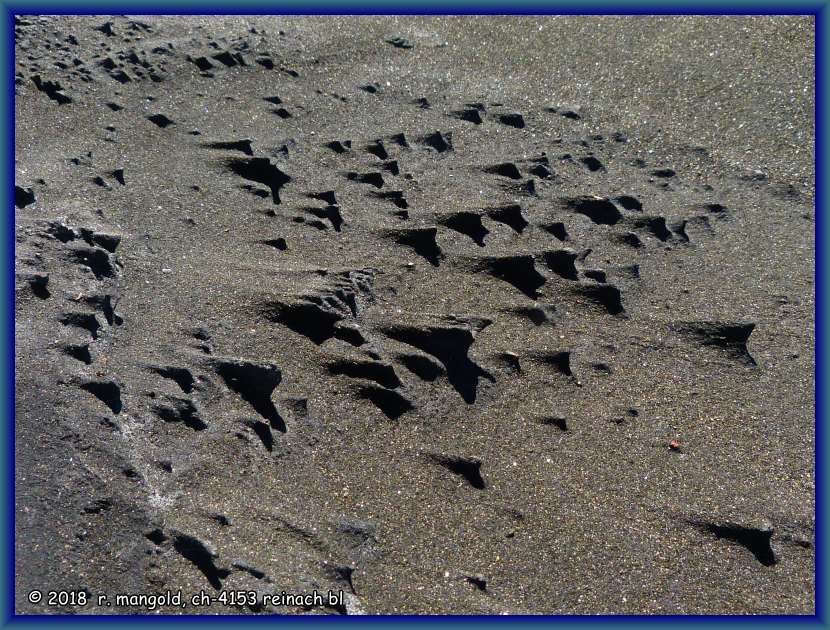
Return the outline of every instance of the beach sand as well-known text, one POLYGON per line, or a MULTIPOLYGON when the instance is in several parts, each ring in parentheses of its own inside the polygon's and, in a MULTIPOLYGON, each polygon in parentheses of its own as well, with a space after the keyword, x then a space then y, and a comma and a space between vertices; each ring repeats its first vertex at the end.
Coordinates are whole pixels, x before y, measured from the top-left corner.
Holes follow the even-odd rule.
POLYGON ((22 613, 147 613, 146 606, 117 605, 116 594, 182 592, 185 604, 161 606, 168 613, 445 614, 811 614, 815 611, 814 344, 814 19, 807 17, 520 17, 20 16, 16 21, 16 609, 22 613), (286 607, 267 598, 282 593, 344 592, 338 601, 286 607), (84 592, 74 600, 30 602, 31 590, 84 592), (189 598, 202 591, 219 600, 194 606, 189 598))

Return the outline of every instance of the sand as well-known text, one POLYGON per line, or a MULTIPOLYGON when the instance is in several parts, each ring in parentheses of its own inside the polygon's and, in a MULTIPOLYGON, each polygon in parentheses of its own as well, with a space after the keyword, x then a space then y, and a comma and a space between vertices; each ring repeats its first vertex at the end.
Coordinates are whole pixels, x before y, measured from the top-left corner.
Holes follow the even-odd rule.
POLYGON ((23 16, 16 20, 16 611, 23 613, 147 613, 149 603, 116 602, 116 594, 182 594, 183 602, 153 609, 176 614, 596 614, 814 613, 814 21, 807 17, 430 17, 23 16), (284 602, 275 596, 331 592, 333 601, 284 602), (48 598, 49 591, 75 591, 74 599, 48 598))

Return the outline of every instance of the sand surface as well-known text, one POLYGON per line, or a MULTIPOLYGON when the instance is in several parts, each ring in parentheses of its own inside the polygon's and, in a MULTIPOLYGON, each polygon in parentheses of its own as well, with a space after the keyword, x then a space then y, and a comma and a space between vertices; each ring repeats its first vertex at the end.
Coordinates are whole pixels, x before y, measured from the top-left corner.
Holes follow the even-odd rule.
POLYGON ((186 605, 161 608, 171 613, 485 613, 812 613, 814 609, 814 22, 808 17, 23 17, 16 20, 16 607, 19 612, 138 613, 145 608, 114 605, 115 594, 182 592, 186 605), (343 591, 342 602, 281 606, 266 595, 343 591), (87 593, 86 605, 32 604, 31 589, 87 593), (256 597, 191 606, 188 598, 202 590, 212 596, 250 590, 256 597))

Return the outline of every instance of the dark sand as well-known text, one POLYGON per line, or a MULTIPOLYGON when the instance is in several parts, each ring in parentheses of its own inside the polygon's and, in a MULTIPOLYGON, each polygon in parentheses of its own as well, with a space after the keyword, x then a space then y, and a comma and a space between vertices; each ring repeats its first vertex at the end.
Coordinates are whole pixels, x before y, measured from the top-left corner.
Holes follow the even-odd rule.
POLYGON ((814 609, 814 22, 809 17, 518 18, 24 17, 16 24, 16 183, 20 188, 16 218, 17 610, 23 612, 135 613, 142 608, 30 604, 30 589, 85 590, 90 594, 196 592, 346 590, 344 606, 284 607, 240 604, 166 609, 175 613, 812 613, 814 609))

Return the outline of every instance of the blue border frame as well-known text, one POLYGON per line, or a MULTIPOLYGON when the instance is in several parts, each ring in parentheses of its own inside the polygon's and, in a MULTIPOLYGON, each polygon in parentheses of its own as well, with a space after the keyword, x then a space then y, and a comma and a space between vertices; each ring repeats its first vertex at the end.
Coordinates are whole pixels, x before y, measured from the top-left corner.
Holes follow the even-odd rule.
POLYGON ((128 3, 116 4, 102 0, 93 0, 77 6, 64 2, 29 3, 25 2, 0 3, 8 15, 139 15, 310 15, 645 15, 811 15, 820 17, 829 3, 816 0, 789 3, 764 10, 762 1, 736 0, 727 5, 716 0, 703 0, 696 2, 667 4, 658 0, 607 2, 592 0, 587 2, 544 0, 517 0, 508 4, 493 0, 478 2, 471 0, 448 0, 440 2, 402 2, 393 4, 385 0, 371 0, 358 3, 347 0, 311 1, 294 0, 272 3, 262 0, 245 0, 233 5, 233 11, 225 10, 229 5, 221 0, 210 0, 197 4, 183 0, 167 3, 161 7, 134 0, 128 3))
POLYGON ((824 393, 830 384, 825 368, 827 349, 825 336, 827 259, 823 248, 828 236, 825 183, 830 177, 830 168, 825 161, 828 134, 824 116, 828 73, 826 36, 830 22, 830 0, 816 0, 780 5, 750 0, 734 0, 728 4, 712 0, 668 5, 658 0, 589 1, 519 0, 508 4, 505 0, 446 0, 438 4, 428 0, 393 3, 383 0, 356 2, 348 0, 292 0, 276 3, 252 0, 237 1, 229 12, 227 1, 211 0, 201 3, 178 0, 162 7, 152 1, 118 4, 105 0, 91 0, 79 5, 63 2, 1 2, 3 17, 0 26, 6 60, 0 66, 0 77, 6 86, 6 96, 0 105, 5 123, 7 184, 0 192, 0 201, 6 209, 5 236, 0 247, 7 266, 1 280, 9 307, 2 312, 2 324, 6 333, 0 342, 0 353, 5 359, 5 378, 0 381, 6 436, 2 457, 2 514, 6 536, 0 552, 0 594, 0 625, 36 627, 54 624, 151 624, 168 628, 180 624, 272 623, 281 625, 348 624, 384 625, 421 623, 438 627, 506 624, 529 625, 609 625, 658 624, 709 625, 721 622, 732 627, 787 627, 794 624, 827 627, 825 534, 827 510, 824 455, 828 452, 823 421, 827 412, 824 393), (778 615, 736 616, 715 615, 665 616, 628 615, 589 617, 556 615, 507 617, 458 615, 409 617, 405 616, 365 617, 296 616, 286 617, 220 615, 212 616, 138 615, 60 616, 15 614, 14 482, 15 418, 14 225, 15 139, 14 80, 14 18, 16 14, 88 15, 111 14, 176 15, 230 14, 239 15, 287 14, 494 15, 539 15, 550 14, 593 15, 812 15, 815 19, 815 166, 816 182, 815 219, 816 258, 815 281, 815 495, 816 517, 815 554, 815 616, 778 615))
POLYGON ((825 478, 825 463, 822 456, 826 451, 824 420, 826 413, 824 394, 827 378, 824 368, 827 351, 824 330, 826 311, 826 292, 823 283, 826 276, 826 259, 824 249, 827 233, 827 222, 823 211, 825 207, 825 185, 827 170, 824 153, 827 142, 824 114, 825 90, 827 85, 826 42, 822 40, 827 32, 828 5, 825 5, 816 17, 815 50, 816 67, 815 120, 816 143, 815 150, 816 193, 815 206, 816 269, 814 275, 815 305, 815 402, 816 413, 815 432, 815 502, 816 516, 815 561, 816 617, 826 623, 826 608, 825 603, 826 587, 825 530, 826 525, 825 478))

